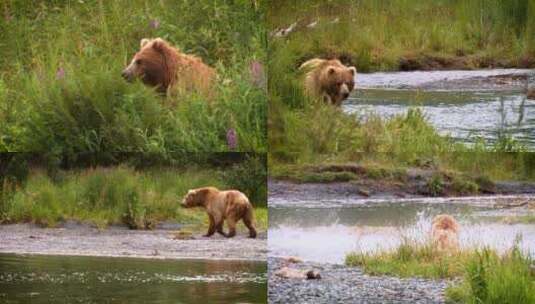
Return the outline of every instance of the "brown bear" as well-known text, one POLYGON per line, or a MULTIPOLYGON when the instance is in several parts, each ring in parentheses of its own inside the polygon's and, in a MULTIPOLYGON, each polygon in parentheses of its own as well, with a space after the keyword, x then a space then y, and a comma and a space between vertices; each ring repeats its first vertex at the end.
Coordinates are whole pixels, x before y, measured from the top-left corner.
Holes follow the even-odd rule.
POLYGON ((247 198, 242 192, 235 190, 221 191, 214 187, 205 187, 196 189, 189 190, 182 202, 182 206, 186 208, 199 207, 203 207, 207 212, 209 219, 209 228, 206 237, 212 236, 216 231, 222 235, 228 237, 233 237, 236 233, 236 223, 241 219, 249 231, 249 236, 254 239, 257 233, 254 224, 254 213, 252 205, 247 198), (229 232, 225 233, 223 230, 223 224, 226 219, 229 232))
POLYGON ((216 79, 216 73, 214 69, 203 63, 201 59, 192 55, 185 54, 161 38, 153 39, 142 39, 140 43, 140 50, 136 53, 128 66, 122 71, 122 75, 127 81, 131 82, 136 79, 139 79, 148 86, 155 87, 158 92, 172 96, 177 94, 197 92, 209 97, 211 97, 212 87, 216 79))
POLYGON ((355 84, 355 79, 357 71, 355 67, 348 67, 344 65, 337 59, 329 59, 331 60, 315 58, 307 61, 300 66, 300 70, 304 70, 306 72, 304 81, 305 91, 308 95, 317 98, 321 98, 326 102, 333 105, 340 106, 343 100, 347 99, 354 88, 355 84))
POLYGON ((431 233, 433 242, 436 248, 440 251, 453 251, 458 250, 459 246, 458 236, 459 230, 459 226, 456 220, 452 216, 445 214, 435 216, 432 222, 432 229, 431 233))

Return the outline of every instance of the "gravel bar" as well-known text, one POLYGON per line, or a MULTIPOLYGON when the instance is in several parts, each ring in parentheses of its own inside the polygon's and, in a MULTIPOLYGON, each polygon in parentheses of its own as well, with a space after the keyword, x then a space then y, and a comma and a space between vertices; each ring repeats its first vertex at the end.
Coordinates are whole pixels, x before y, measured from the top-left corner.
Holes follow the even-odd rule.
POLYGON ((219 235, 215 235, 210 238, 194 235, 194 239, 186 240, 177 240, 173 238, 173 231, 167 230, 132 230, 122 227, 111 227, 101 230, 83 225, 67 228, 42 228, 29 224, 14 224, 12 225, 0 225, 0 253, 31 254, 91 256, 148 258, 155 259, 199 259, 232 260, 265 261, 267 250, 267 234, 263 232, 255 239, 248 238, 246 233, 242 232, 233 238, 225 238, 219 235))
POLYGON ((371 276, 364 274, 360 268, 341 265, 304 262, 290 265, 289 267, 305 270, 318 270, 322 278, 317 280, 295 279, 282 278, 273 274, 285 264, 282 259, 268 257, 268 264, 269 277, 268 284, 268 297, 269 303, 371 303, 409 303, 413 304, 426 303, 445 303, 444 291, 451 282, 446 280, 436 280, 417 278, 399 278, 384 276, 371 276))

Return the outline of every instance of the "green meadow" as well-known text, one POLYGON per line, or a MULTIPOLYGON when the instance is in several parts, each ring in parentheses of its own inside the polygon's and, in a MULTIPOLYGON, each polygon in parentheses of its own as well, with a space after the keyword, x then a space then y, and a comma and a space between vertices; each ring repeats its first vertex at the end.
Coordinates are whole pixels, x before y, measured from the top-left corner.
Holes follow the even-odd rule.
POLYGON ((126 151, 165 153, 187 151, 191 152, 222 151, 267 151, 266 127, 267 106, 262 69, 266 58, 266 41, 263 23, 263 10, 247 1, 171 1, 127 0, 33 1, 7 0, 0 3, 0 139, 0 151, 32 151, 60 153, 126 151), (211 103, 196 94, 176 99, 161 96, 139 82, 131 84, 122 79, 121 72, 138 50, 141 38, 162 37, 185 52, 201 57, 203 61, 216 69, 219 77, 213 89, 217 97, 211 103))
POLYGON ((189 226, 191 230, 206 229, 207 217, 205 211, 198 209, 185 209, 180 206, 183 196, 191 189, 200 187, 213 186, 223 189, 238 189, 246 194, 255 208, 256 222, 260 230, 267 230, 267 194, 265 158, 253 155, 240 155, 237 159, 227 158, 227 160, 217 155, 178 157, 174 160, 162 160, 137 154, 124 156, 120 159, 101 165, 94 165, 95 161, 87 158, 77 160, 74 166, 65 163, 59 164, 52 159, 43 159, 39 155, 3 155, 0 181, 0 224, 26 222, 33 223, 46 227, 55 227, 68 220, 72 220, 91 224, 100 228, 115 224, 126 225, 133 229, 154 229, 160 222, 171 221, 189 226))
POLYGON ((522 0, 492 1, 473 0, 467 1, 448 0, 436 1, 338 1, 298 1, 272 1, 268 9, 269 55, 269 83, 270 113, 268 122, 270 174, 276 177, 307 177, 306 167, 328 164, 356 163, 388 171, 417 167, 432 168, 440 172, 448 171, 454 174, 466 174, 487 179, 533 180, 535 176, 530 171, 534 159, 525 153, 529 149, 506 133, 501 134, 494 144, 481 139, 471 146, 464 145, 447 136, 439 135, 420 109, 414 108, 403 114, 385 118, 371 114, 366 119, 356 114, 350 115, 332 107, 320 104, 304 96, 302 87, 303 75, 298 66, 310 58, 338 58, 347 65, 355 65, 360 72, 413 70, 464 69, 507 67, 535 67, 535 22, 527 17, 535 11, 535 2, 522 0), (293 25, 292 30, 282 37, 276 33, 293 25))

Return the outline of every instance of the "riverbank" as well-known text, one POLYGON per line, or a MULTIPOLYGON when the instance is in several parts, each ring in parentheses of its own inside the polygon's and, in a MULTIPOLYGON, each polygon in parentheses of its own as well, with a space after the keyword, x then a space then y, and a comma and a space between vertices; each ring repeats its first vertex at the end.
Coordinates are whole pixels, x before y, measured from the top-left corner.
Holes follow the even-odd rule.
POLYGON ((103 230, 86 225, 74 223, 67 223, 64 228, 41 228, 35 225, 27 224, 0 225, 0 253, 51 255, 88 256, 113 257, 130 257, 152 259, 196 259, 266 261, 267 233, 261 231, 256 239, 249 239, 246 233, 240 231, 235 238, 225 238, 216 234, 210 238, 203 237, 201 233, 194 233, 186 239, 176 239, 176 231, 167 229, 145 230, 132 230, 122 226, 113 226, 103 230))
POLYGON ((358 199, 371 198, 379 199, 386 198, 414 198, 430 196, 439 197, 465 196, 476 195, 508 195, 535 194, 535 182, 529 181, 494 181, 481 176, 473 177, 463 173, 424 168, 409 168, 394 170, 350 164, 343 165, 325 165, 279 168, 271 172, 271 178, 268 182, 270 202, 279 198, 287 200, 328 200, 344 198, 358 199))
MULTIPOLYGON (((524 67, 535 67, 535 58, 533 54, 535 42, 532 38, 534 25, 526 21, 535 8, 531 3, 518 1, 503 1, 490 4, 483 7, 481 1, 468 1, 456 3, 425 3, 410 1, 392 3, 374 2, 358 2, 343 0, 330 2, 314 1, 288 3, 283 1, 275 1, 271 4, 268 19, 268 28, 275 51, 273 56, 278 59, 278 55, 306 60, 311 57, 338 57, 348 64, 355 65, 359 71, 415 70, 462 69, 524 67)), ((279 63, 287 63, 287 61, 274 60, 279 63)))
POLYGON ((445 303, 444 291, 449 284, 447 280, 435 280, 416 278, 409 278, 403 279, 386 276, 371 276, 364 274, 360 268, 334 264, 304 262, 293 264, 289 267, 301 270, 315 270, 320 273, 321 279, 314 280, 281 278, 273 273, 285 265, 283 259, 275 258, 268 258, 268 297, 269 303, 340 303, 344 302, 367 303, 408 303, 445 303))

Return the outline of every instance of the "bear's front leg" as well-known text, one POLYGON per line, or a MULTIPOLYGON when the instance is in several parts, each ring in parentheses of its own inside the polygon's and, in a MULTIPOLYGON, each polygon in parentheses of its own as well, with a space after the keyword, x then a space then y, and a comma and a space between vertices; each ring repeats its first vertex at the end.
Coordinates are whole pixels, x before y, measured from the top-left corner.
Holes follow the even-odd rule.
POLYGON ((215 225, 215 221, 212 215, 209 215, 209 226, 207 234, 204 235, 204 237, 209 237, 211 236, 215 233, 216 229, 215 225))

